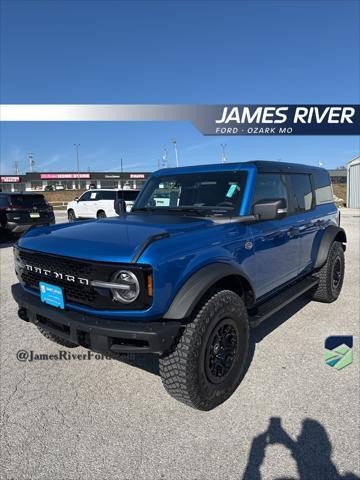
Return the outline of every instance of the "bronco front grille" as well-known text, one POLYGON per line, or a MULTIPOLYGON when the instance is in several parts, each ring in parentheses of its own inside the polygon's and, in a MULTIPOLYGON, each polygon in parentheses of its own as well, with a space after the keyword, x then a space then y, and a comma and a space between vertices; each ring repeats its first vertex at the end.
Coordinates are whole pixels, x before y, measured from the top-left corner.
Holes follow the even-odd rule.
POLYGON ((88 261, 46 254, 15 248, 15 267, 18 278, 25 287, 39 291, 39 282, 43 281, 62 287, 67 302, 88 306, 94 309, 112 310, 127 309, 143 309, 149 306, 152 300, 146 296, 144 275, 149 271, 149 267, 119 264, 88 261), (138 277, 141 289, 141 293, 136 301, 131 304, 123 304, 113 301, 111 293, 108 289, 94 287, 89 284, 94 280, 109 282, 116 271, 125 268, 134 272, 138 277), (75 279, 69 282, 67 278, 75 279), (28 266, 34 267, 30 270, 28 266), (55 271, 58 276, 55 278, 55 271), (58 277, 60 273, 62 278, 58 277))

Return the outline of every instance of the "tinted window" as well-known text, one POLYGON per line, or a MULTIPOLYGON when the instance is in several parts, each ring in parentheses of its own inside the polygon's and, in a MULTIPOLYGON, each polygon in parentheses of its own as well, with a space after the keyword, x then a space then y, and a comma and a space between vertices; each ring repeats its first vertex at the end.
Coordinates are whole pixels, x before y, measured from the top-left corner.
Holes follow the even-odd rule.
POLYGON ((316 202, 317 205, 333 202, 333 197, 331 184, 329 175, 326 170, 319 170, 314 173, 315 192, 316 202))
POLYGON ((312 208, 313 198, 312 189, 310 179, 310 175, 296 174, 292 174, 291 177, 292 188, 292 192, 294 208, 294 212, 298 213, 310 210, 312 208))
POLYGON ((10 197, 9 195, 10 202, 12 206, 17 207, 31 208, 35 206, 38 207, 43 207, 47 206, 47 204, 45 198, 41 195, 11 195, 10 197))
POLYGON ((89 201, 91 197, 91 193, 93 192, 87 191, 89 192, 85 192, 80 198, 79 201, 89 201))
POLYGON ((8 206, 8 199, 7 195, 1 195, 0 193, 0 208, 3 208, 8 206))
POLYGON ((256 180, 254 198, 253 204, 264 200, 285 199, 288 205, 288 199, 286 183, 286 179, 284 175, 276 174, 257 174, 256 180))
POLYGON ((97 192, 97 196, 96 199, 99 200, 115 200, 116 192, 114 191, 100 191, 102 192, 97 192))
POLYGON ((135 200, 137 197, 139 192, 137 191, 128 191, 126 190, 122 192, 119 192, 119 198, 124 198, 125 201, 135 201, 135 200))

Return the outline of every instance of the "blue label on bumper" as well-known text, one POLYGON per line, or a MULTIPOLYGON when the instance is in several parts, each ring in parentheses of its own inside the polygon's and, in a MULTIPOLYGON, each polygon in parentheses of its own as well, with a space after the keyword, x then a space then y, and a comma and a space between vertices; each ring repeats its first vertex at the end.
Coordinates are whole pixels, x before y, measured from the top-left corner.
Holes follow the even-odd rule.
POLYGON ((60 287, 43 282, 39 282, 40 291, 41 297, 41 301, 55 307, 59 308, 64 309, 64 297, 62 289, 60 287))

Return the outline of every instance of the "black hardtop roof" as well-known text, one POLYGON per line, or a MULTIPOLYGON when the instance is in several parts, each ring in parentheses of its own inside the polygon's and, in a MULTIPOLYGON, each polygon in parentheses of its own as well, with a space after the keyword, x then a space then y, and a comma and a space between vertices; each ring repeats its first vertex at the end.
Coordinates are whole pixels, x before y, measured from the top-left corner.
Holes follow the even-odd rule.
POLYGON ((310 173, 316 171, 324 171, 324 168, 309 165, 284 162, 270 161, 264 160, 257 160, 253 161, 243 162, 245 164, 251 165, 255 165, 258 171, 264 173, 274 173, 278 172, 285 173, 310 173))

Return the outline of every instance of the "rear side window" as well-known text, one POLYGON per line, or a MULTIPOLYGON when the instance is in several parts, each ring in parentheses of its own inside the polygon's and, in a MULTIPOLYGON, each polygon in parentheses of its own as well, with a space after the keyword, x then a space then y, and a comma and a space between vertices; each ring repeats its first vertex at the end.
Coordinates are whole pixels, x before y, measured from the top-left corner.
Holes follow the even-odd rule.
POLYGON ((100 191, 102 192, 97 192, 97 200, 115 200, 116 194, 116 192, 114 191, 100 191))
POLYGON ((8 199, 7 195, 1 195, 0 193, 0 208, 4 208, 8 207, 9 203, 8 205, 8 199))
POLYGON ((288 206, 288 198, 286 182, 286 176, 279 174, 257 174, 256 180, 253 204, 263 201, 268 200, 285 199, 288 206))
POLYGON ((310 179, 310 175, 302 174, 291 174, 292 196, 294 212, 299 213, 307 211, 312 209, 313 204, 313 196, 311 183, 310 179))
POLYGON ((139 192, 137 191, 132 191, 126 190, 121 193, 120 191, 119 193, 119 197, 122 198, 122 195, 125 201, 135 201, 137 197, 139 192))
POLYGON ((38 207, 43 207, 47 206, 47 203, 43 195, 12 195, 8 198, 10 198, 10 202, 13 207, 18 207, 31 208, 35 206, 38 207))
POLYGON ((314 177, 315 189, 316 205, 320 205, 333 202, 333 197, 331 184, 329 175, 326 170, 318 170, 313 175, 314 177))

